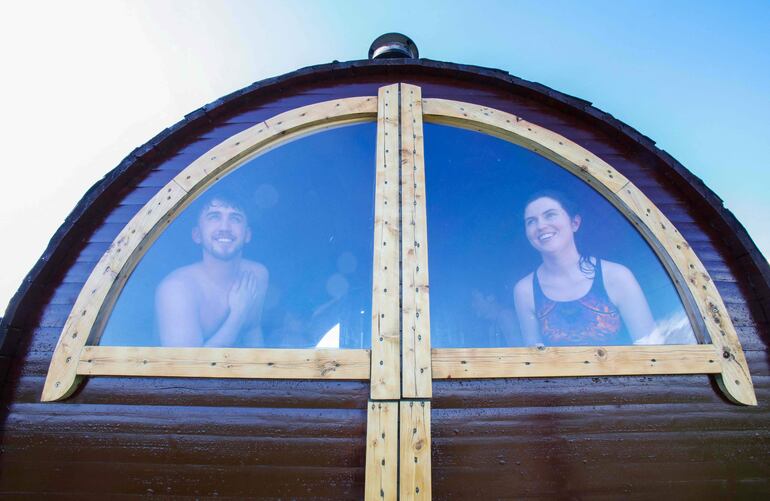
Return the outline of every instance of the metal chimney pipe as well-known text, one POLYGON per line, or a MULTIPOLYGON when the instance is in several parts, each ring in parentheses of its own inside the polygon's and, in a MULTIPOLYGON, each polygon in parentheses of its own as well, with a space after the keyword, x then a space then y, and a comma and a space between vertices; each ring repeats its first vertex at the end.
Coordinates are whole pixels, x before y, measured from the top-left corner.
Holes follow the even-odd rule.
POLYGON ((410 58, 415 59, 419 58, 419 52, 417 47, 413 41, 408 37, 399 33, 386 33, 376 38, 372 43, 369 49, 368 56, 370 60, 376 59, 397 58, 410 58))

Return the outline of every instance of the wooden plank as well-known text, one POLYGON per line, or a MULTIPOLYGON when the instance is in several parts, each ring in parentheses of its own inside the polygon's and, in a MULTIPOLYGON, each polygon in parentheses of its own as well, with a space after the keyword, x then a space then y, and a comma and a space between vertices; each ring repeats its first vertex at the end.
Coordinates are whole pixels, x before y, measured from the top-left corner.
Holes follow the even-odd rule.
POLYGON ((523 348, 437 349, 433 349, 433 378, 438 379, 471 378, 598 376, 656 374, 685 374, 720 373, 722 369, 721 355, 713 345, 661 345, 656 346, 558 347, 523 348))
POLYGON ((350 123, 371 120, 376 115, 375 97, 355 97, 324 102, 289 111, 248 129, 219 144, 194 161, 151 198, 118 235, 93 270, 81 291, 66 322, 54 353, 41 399, 47 401, 66 398, 77 386, 76 369, 83 346, 90 336, 95 343, 117 297, 134 266, 159 234, 201 191, 248 158, 302 134, 350 123))
POLYGON ((352 468, 346 466, 330 468, 310 466, 240 464, 214 467, 207 465, 157 465, 140 462, 119 463, 107 460, 90 462, 65 462, 51 457, 49 461, 3 461, 3 475, 0 479, 0 490, 4 499, 62 499, 69 500, 106 499, 122 501, 157 495, 160 499, 221 499, 227 501, 250 499, 279 500, 315 499, 322 500, 359 499, 363 489, 352 468), (81 472, 89 472, 83 481, 75 483, 72 479, 86 476, 81 472))
POLYGON ((173 209, 185 195, 185 191, 172 181, 152 198, 131 220, 103 255, 91 273, 80 293, 66 321, 52 357, 41 399, 45 401, 57 400, 65 397, 76 388, 76 370, 81 352, 104 305, 111 305, 127 279, 131 269, 153 238, 170 221, 164 218, 164 214, 173 209))
POLYGON ((601 193, 636 225, 666 266, 681 296, 693 324, 697 327, 702 319, 711 340, 719 352, 722 369, 717 381, 724 392, 733 401, 747 405, 757 405, 750 373, 736 331, 712 279, 684 237, 655 205, 637 187, 610 165, 586 149, 562 136, 510 114, 479 105, 440 99, 424 99, 423 112, 425 120, 483 132, 520 145, 556 162, 588 183, 601 193))
POLYGON ((83 350, 77 369, 78 375, 104 375, 241 378, 322 379, 369 379, 370 355, 368 350, 322 349, 258 349, 236 348, 186 348, 87 346, 83 350))
POLYGON ((398 495, 398 402, 378 402, 370 401, 368 406, 367 419, 367 434, 365 480, 365 499, 369 501, 396 500, 398 495))
POLYGON ((627 207, 651 232, 665 250, 684 279, 684 284, 693 298, 709 334, 711 341, 719 353, 723 371, 717 378, 718 385, 734 402, 755 406, 757 402, 749 369, 735 328, 723 300, 706 268, 688 243, 676 228, 637 187, 630 183, 617 193, 627 207))
MULTIPOLYGON (((295 408, 314 408, 365 409, 369 391, 369 380, 323 380, 188 378, 175 379, 171 385, 165 377, 128 377, 118 376, 91 378, 85 382, 82 390, 69 401, 79 404, 91 404, 137 406, 215 406, 230 407, 239 406, 295 408)), ((45 377, 24 376, 17 379, 14 401, 24 403, 38 402, 45 377)))
POLYGON ((373 120, 376 113, 376 99, 372 96, 332 100, 287 111, 265 121, 257 124, 223 141, 196 159, 175 177, 176 182, 186 190, 190 192, 203 189, 250 158, 282 144, 298 136, 346 124, 373 120))
POLYGON ((455 126, 489 134, 522 146, 556 162, 601 191, 615 193, 627 184, 628 180, 615 169, 595 155, 589 152, 576 143, 556 133, 527 121, 517 116, 487 107, 462 102, 439 99, 423 99, 423 113, 425 121, 455 126))
POLYGON ((399 301, 399 145, 399 88, 397 84, 379 88, 378 101, 374 237, 372 315, 371 399, 377 400, 398 399, 400 395, 400 324, 399 301))
POLYGON ((430 398, 432 394, 432 378, 431 374, 428 253, 425 182, 425 171, 421 89, 415 85, 401 84, 401 155, 402 261, 402 398, 430 398))
POLYGON ((401 500, 430 500, 432 491, 431 472, 431 410, 430 401, 400 401, 400 437, 399 444, 400 454, 399 491, 401 500))

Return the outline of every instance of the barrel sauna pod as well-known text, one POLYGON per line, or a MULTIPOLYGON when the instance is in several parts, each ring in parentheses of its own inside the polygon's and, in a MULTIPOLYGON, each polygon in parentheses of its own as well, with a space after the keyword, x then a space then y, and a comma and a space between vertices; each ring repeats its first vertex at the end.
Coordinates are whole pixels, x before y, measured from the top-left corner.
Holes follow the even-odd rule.
POLYGON ((0 364, 3 402, 0 487, 3 497, 101 498, 143 495, 237 498, 393 499, 612 498, 756 498, 770 494, 770 365, 770 267, 742 226, 705 184, 646 137, 587 102, 497 70, 421 59, 409 38, 391 34, 374 42, 367 60, 313 66, 256 83, 201 108, 135 150, 83 196, 16 293, 2 321, 0 364))

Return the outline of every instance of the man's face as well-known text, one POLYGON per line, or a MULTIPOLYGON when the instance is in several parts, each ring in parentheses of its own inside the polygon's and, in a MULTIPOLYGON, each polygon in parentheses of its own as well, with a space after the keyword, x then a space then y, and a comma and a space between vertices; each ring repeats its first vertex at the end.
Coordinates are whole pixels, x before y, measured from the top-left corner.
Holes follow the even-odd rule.
POLYGON ((243 247, 251 238, 251 233, 246 216, 244 212, 218 199, 214 199, 209 205, 202 210, 199 216, 197 225, 193 230, 193 241, 201 245, 203 252, 221 260, 229 260, 241 256, 243 247))

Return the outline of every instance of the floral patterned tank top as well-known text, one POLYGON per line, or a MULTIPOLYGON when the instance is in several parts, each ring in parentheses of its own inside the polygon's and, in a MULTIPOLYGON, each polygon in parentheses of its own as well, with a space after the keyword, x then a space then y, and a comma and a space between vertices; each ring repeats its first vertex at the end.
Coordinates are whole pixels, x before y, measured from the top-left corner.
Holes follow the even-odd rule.
POLYGON ((535 311, 541 335, 545 344, 549 346, 592 345, 607 345, 630 344, 630 338, 623 326, 619 311, 609 298, 604 286, 601 265, 601 260, 597 259, 593 282, 589 291, 581 298, 571 301, 557 301, 547 298, 541 289, 536 270, 533 274, 533 282, 535 311))

